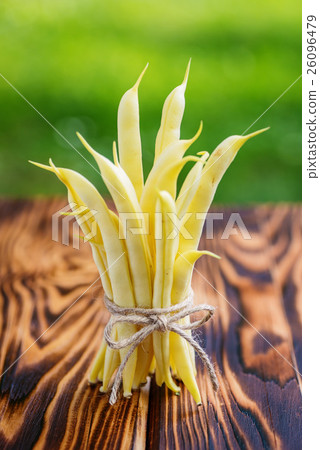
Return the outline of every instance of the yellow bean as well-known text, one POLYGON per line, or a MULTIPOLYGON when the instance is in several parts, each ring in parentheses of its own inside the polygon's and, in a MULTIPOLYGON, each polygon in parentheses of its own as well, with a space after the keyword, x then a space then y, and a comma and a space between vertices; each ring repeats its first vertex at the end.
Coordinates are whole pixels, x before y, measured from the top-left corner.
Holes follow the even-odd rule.
POLYGON ((147 198, 148 206, 144 212, 144 213, 148 214, 149 220, 149 233, 148 237, 149 241, 149 246, 152 256, 154 257, 155 248, 154 233, 154 217, 155 205, 159 190, 165 189, 174 199, 176 195, 177 181, 178 177, 182 169, 186 163, 191 162, 198 162, 199 158, 192 156, 188 156, 178 160, 174 160, 169 162, 167 166, 162 171, 154 182, 149 184, 149 186, 147 198))
POLYGON ((105 356, 106 349, 107 345, 105 341, 103 340, 102 342, 99 350, 94 361, 92 368, 89 375, 89 382, 93 384, 95 384, 97 380, 98 375, 100 371, 103 366, 103 363, 105 356))
POLYGON ((188 157, 183 160, 183 156, 186 151, 199 136, 202 129, 202 122, 196 134, 192 139, 177 142, 168 147, 161 155, 150 172, 143 191, 140 203, 142 211, 149 215, 149 246, 151 251, 151 255, 154 255, 154 215, 157 191, 163 189, 169 191, 172 196, 175 197, 177 179, 180 171, 186 162, 197 160, 197 158, 192 156, 188 157))
MULTIPOLYGON (((198 258, 204 255, 207 255, 219 259, 221 258, 214 253, 207 251, 190 251, 183 254, 179 254, 174 264, 173 277, 174 282, 173 283, 171 299, 172 299, 172 304, 176 304, 183 301, 187 295, 191 285, 191 281, 194 265, 198 258)), ((194 376, 196 375, 195 356, 194 349, 187 342, 186 344, 193 369, 194 376)), ((188 316, 181 321, 182 324, 190 324, 190 317, 188 316)), ((185 345, 180 342, 174 344, 181 346, 185 345)), ((191 336, 191 332, 190 330, 186 332, 191 336)), ((190 389, 193 389, 193 385, 191 382, 190 389)))
POLYGON ((138 306, 145 307, 150 307, 152 296, 151 271, 151 257, 146 237, 145 226, 141 209, 131 182, 127 175, 121 168, 113 164, 107 159, 91 148, 89 144, 78 134, 81 141, 86 148, 94 157, 100 169, 103 179, 113 198, 120 216, 120 220, 126 233, 126 243, 127 247, 135 297, 138 306), (128 229, 126 221, 128 217, 128 212, 130 215, 130 229, 128 229), (137 235, 133 230, 142 230, 137 235))
MULTIPOLYGON (((103 199, 93 185, 81 175, 76 172, 69 169, 57 168, 51 162, 51 167, 43 166, 42 167, 55 173, 58 177, 67 187, 73 198, 85 205, 92 211, 96 211, 95 218, 100 229, 103 242, 106 252, 110 278, 112 286, 115 303, 123 307, 135 307, 135 302, 126 253, 127 253, 124 242, 119 239, 114 220, 110 213, 103 199)), ((128 397, 131 393, 131 389, 137 360, 137 351, 135 350, 129 360, 124 370, 123 377, 124 395, 128 397)), ((129 324, 118 324, 118 331, 120 336, 125 338, 131 336, 136 330, 136 326, 129 324)), ((128 349, 124 349, 120 351, 121 361, 126 356, 128 349)))
MULTIPOLYGON (((142 307, 151 307, 152 301, 152 262, 146 234, 144 219, 137 197, 131 182, 127 175, 121 167, 113 164, 107 159, 91 148, 91 146, 78 134, 81 141, 87 149, 94 157, 100 169, 104 181, 112 196, 120 216, 120 223, 126 233, 125 241, 128 252, 128 257, 133 287, 133 291, 137 306, 142 307), (128 222, 130 228, 127 227, 126 219, 130 213, 128 222), (141 230, 136 235, 135 229, 141 230)), ((153 353, 152 337, 148 337, 138 351, 140 356, 139 363, 134 380, 134 388, 143 379, 147 376, 153 353)), ((115 162, 118 162, 114 145, 114 154, 115 162)))
POLYGON ((186 177, 179 192, 178 197, 176 201, 177 213, 180 219, 182 218, 186 212, 190 203, 196 192, 199 185, 201 176, 202 168, 209 156, 209 152, 201 152, 197 154, 202 154, 201 160, 197 162, 189 172, 186 177))
POLYGON ((147 65, 133 87, 124 94, 120 102, 118 112, 118 137, 120 164, 130 179, 135 189, 138 200, 140 199, 144 183, 143 176, 143 171, 141 149, 141 144, 139 120, 138 88, 142 78, 147 68, 147 65))
POLYGON ((198 405, 201 404, 201 398, 200 394, 195 377, 194 373, 194 369, 190 358, 187 343, 184 339, 180 336, 174 333, 170 333, 170 350, 174 363, 176 369, 179 377, 183 382, 191 394, 198 405))
MULTIPOLYGON (((100 388, 100 392, 107 392, 109 383, 114 372, 120 364, 120 357, 119 350, 114 350, 107 346, 105 354, 103 374, 103 383, 100 388)), ((111 338, 116 341, 118 337, 118 330, 119 324, 116 324, 111 333, 111 338)), ((120 336, 121 338, 121 333, 120 336)), ((131 393, 131 388, 130 391, 131 393)))
MULTIPOLYGON (((169 221, 168 213, 175 209, 174 201, 167 192, 161 192, 156 203, 156 210, 157 214, 156 223, 156 234, 159 238, 156 241, 156 266, 154 284, 153 307, 158 308, 170 306, 170 298, 172 282, 172 272, 167 265, 173 265, 178 243, 177 239, 166 239, 166 237, 172 231, 169 221)), ((170 371, 170 360, 169 333, 153 332, 154 352, 157 365, 157 372, 159 369, 159 380, 163 379, 168 387, 175 392, 179 392, 180 388, 173 381, 170 371)))
POLYGON ((185 239, 182 235, 179 244, 179 253, 183 253, 189 250, 195 250, 198 246, 200 239, 205 218, 199 219, 196 215, 197 212, 203 213, 207 212, 212 202, 215 192, 220 181, 225 172, 235 157, 242 145, 251 138, 267 130, 263 129, 245 136, 231 136, 224 140, 215 150, 207 161, 203 169, 199 185, 197 190, 192 200, 189 205, 188 210, 192 215, 188 220, 185 226, 191 235, 193 239, 185 239))
POLYGON ((174 89, 165 100, 163 108, 160 128, 157 135, 155 149, 155 161, 166 147, 180 140, 180 129, 185 107, 185 100, 184 96, 185 92, 190 68, 191 58, 188 64, 183 83, 174 89))
MULTIPOLYGON (((154 191, 153 187, 156 185, 158 187, 157 182, 162 173, 166 171, 166 168, 172 164, 181 160, 188 149, 197 139, 200 135, 202 130, 202 121, 197 132, 193 138, 187 140, 183 140, 172 143, 161 155, 152 168, 149 174, 144 187, 140 202, 142 211, 149 211, 148 207, 149 208, 153 206, 154 200, 154 191)), ((153 208, 154 211, 154 205, 153 208)))
MULTIPOLYGON (((163 262, 163 283, 162 300, 161 304, 162 308, 167 308, 171 306, 171 293, 173 281, 173 269, 179 242, 179 233, 168 214, 172 214, 176 216, 176 209, 173 197, 166 191, 161 191, 159 195, 161 206, 163 228, 162 235, 162 239, 164 242, 163 249, 164 253, 163 262)), ((169 383, 171 384, 172 378, 170 372, 170 349, 169 338, 170 332, 162 333, 161 340, 163 362, 164 366, 168 367, 168 371, 170 375, 169 383)), ((168 373, 166 373, 165 380, 168 385, 167 380, 168 373)), ((180 389, 176 386, 175 384, 176 389, 180 389)))
POLYGON ((192 250, 182 254, 178 253, 177 259, 175 260, 173 272, 173 282, 171 298, 172 300, 172 304, 176 304, 182 302, 185 298, 188 293, 190 287, 192 274, 195 262, 197 261, 197 259, 204 255, 210 256, 214 258, 220 259, 219 256, 209 251, 192 251, 192 250))

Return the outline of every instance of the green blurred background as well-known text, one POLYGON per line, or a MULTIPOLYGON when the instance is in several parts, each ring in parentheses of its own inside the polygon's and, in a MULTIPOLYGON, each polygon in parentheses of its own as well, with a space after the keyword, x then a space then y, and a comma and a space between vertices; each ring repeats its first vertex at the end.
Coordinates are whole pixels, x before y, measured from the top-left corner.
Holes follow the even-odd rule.
MULTIPOLYGON (((201 118, 204 122, 203 134, 192 148, 192 153, 202 150, 212 151, 221 140, 232 134, 242 134, 301 74, 301 4, 295 0, 240 1, 130 1, 74 0, 20 1, 6 0, 0 4, 1 26, 1 74, 21 92, 72 145, 94 164, 75 136, 75 131, 80 131, 95 149, 111 157, 113 141, 116 137, 117 107, 122 94, 133 85, 147 61, 150 65, 139 89, 142 138, 145 174, 149 171, 153 158, 155 137, 159 126, 163 101, 169 92, 182 81, 188 59, 193 57, 186 97, 186 108, 181 137, 189 138, 196 132, 201 118)), ((271 126, 270 130, 245 145, 223 179, 216 195, 216 202, 301 201, 301 79, 249 130, 271 126)), ((51 156, 57 165, 71 167, 87 176, 105 195, 106 191, 98 174, 0 77, 0 195, 24 197, 39 195, 65 194, 65 188, 55 177, 28 164, 28 159, 46 163, 51 156)))

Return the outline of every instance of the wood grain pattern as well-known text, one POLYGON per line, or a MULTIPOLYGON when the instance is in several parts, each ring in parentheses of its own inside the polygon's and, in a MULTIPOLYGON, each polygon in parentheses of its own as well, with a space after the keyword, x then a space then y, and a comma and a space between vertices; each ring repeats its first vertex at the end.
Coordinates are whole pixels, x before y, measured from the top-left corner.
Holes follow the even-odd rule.
POLYGON ((201 247, 217 252, 223 258, 218 262, 204 257, 197 263, 193 281, 196 301, 210 303, 218 307, 214 320, 199 331, 198 338, 216 365, 221 388, 214 394, 205 370, 198 363, 198 380, 204 404, 198 408, 184 387, 179 397, 171 394, 165 387, 158 388, 152 379, 129 400, 122 399, 112 408, 107 402, 107 397, 99 392, 99 386, 88 386, 87 376, 90 365, 100 343, 103 327, 108 318, 102 302, 103 293, 88 245, 81 244, 79 251, 51 240, 51 215, 65 205, 62 200, 2 201, 0 229, 0 309, 0 372, 5 372, 0 381, 0 449, 76 449, 88 448, 143 449, 274 448, 297 449, 301 446, 301 210, 298 206, 278 205, 241 209, 241 216, 252 237, 246 241, 239 233, 226 240, 221 238, 231 212, 239 212, 239 208, 223 208, 224 219, 214 222, 215 239, 202 238, 201 247))

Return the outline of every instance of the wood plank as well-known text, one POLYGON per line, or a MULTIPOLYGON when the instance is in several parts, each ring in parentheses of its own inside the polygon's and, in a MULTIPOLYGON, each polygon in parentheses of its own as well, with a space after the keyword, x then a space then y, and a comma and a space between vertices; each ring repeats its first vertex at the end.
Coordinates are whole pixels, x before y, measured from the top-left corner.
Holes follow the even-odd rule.
POLYGON ((1 373, 21 356, 0 380, 0 448, 153 448, 216 449, 231 448, 301 448, 301 376, 297 371, 301 372, 301 208, 285 205, 241 209, 241 215, 253 239, 245 240, 240 235, 233 235, 227 240, 220 239, 231 211, 238 212, 238 208, 223 208, 224 220, 215 222, 215 239, 202 238, 201 246, 222 255, 220 262, 203 257, 197 264, 193 282, 196 301, 210 303, 218 307, 215 318, 198 332, 198 338, 216 364, 221 388, 214 394, 207 374, 198 360, 198 381, 204 404, 198 408, 184 387, 179 397, 171 394, 165 387, 158 388, 153 379, 129 400, 122 399, 112 408, 107 402, 107 396, 99 392, 99 387, 88 386, 87 375, 92 359, 99 346, 104 325, 108 318, 102 302, 102 289, 99 281, 89 287, 98 277, 88 246, 81 242, 79 251, 51 240, 51 215, 65 205, 63 200, 1 201, 0 244, 0 305, 1 373))
POLYGON ((282 291, 283 304, 291 330, 292 342, 294 353, 293 358, 296 362, 298 371, 301 372, 302 368, 302 349, 301 345, 302 337, 302 301, 301 282, 302 260, 301 256, 302 248, 301 236, 302 234, 302 225, 301 208, 297 206, 293 206, 289 208, 280 205, 272 216, 268 215, 268 210, 264 207, 259 208, 256 212, 263 232, 266 236, 266 247, 270 249, 270 253, 269 257, 271 261, 274 281, 281 293, 282 291))
POLYGON ((88 246, 82 244, 79 251, 51 240, 51 215, 65 205, 60 200, 50 203, 44 202, 9 202, 2 205, 3 215, 0 228, 2 238, 0 250, 1 260, 1 304, 3 320, 1 330, 1 373, 26 351, 19 361, 8 370, 1 379, 1 391, 0 410, 1 419, 0 448, 67 448, 104 447, 113 445, 117 448, 128 448, 145 441, 146 419, 149 392, 136 392, 130 401, 123 400, 114 407, 110 407, 105 396, 99 392, 99 387, 90 387, 87 381, 88 371, 101 340, 103 329, 108 317, 103 304, 103 294, 100 282, 88 289, 97 278, 98 274, 91 257, 88 246), (28 350, 35 340, 50 326, 49 330, 28 350))
MULTIPOLYGON (((244 446, 258 448, 262 446, 281 448, 298 448, 301 441, 301 417, 296 414, 301 414, 301 397, 296 373, 293 368, 291 331, 283 305, 283 301, 280 290, 275 281, 268 253, 268 243, 259 218, 259 209, 241 211, 241 216, 249 229, 252 239, 244 240, 238 235, 223 241, 218 237, 215 247, 217 253, 222 256, 221 264, 216 265, 217 273, 214 285, 237 310, 233 310, 221 296, 217 296, 219 308, 223 310, 219 315, 223 340, 223 347, 217 355, 218 367, 225 370, 222 382, 231 391, 225 401, 228 415, 232 414, 232 429, 237 431, 242 437, 244 446), (242 414, 236 418, 231 399, 236 401, 236 410, 240 410, 242 414), (243 412, 251 418, 247 423, 247 427, 243 425, 243 412)), ((266 207, 267 215, 271 217, 278 217, 279 208, 266 207)), ((225 220, 221 224, 221 233, 230 214, 225 210, 225 220)), ((296 255, 291 255, 289 259, 293 262, 296 255)), ((283 225, 279 220, 276 230, 283 225)), ((223 387, 219 393, 223 394, 223 387)))

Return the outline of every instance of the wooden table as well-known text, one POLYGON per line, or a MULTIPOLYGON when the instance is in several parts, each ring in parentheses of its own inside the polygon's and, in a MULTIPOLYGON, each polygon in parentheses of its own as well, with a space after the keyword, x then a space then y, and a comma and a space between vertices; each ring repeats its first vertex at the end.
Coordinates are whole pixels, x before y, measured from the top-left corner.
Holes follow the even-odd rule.
POLYGON ((102 289, 99 281, 88 287, 98 278, 88 244, 81 244, 80 251, 51 240, 51 216, 65 204, 64 200, 2 201, 1 205, 0 244, 1 309, 0 324, 1 347, 0 366, 1 372, 0 429, 0 449, 104 448, 109 449, 176 448, 189 449, 286 448, 292 450, 301 447, 301 207, 283 204, 275 206, 264 205, 250 208, 221 208, 225 219, 214 221, 214 239, 202 239, 201 246, 217 253, 222 257, 220 262, 204 257, 197 263, 193 281, 196 301, 217 305, 216 317, 200 330, 199 339, 216 365, 221 386, 218 395, 214 395, 206 372, 198 360, 198 381, 204 404, 198 408, 183 385, 180 397, 173 395, 164 387, 158 388, 153 379, 129 400, 122 399, 112 408, 108 403, 108 397, 87 384, 88 370, 101 341, 103 328, 108 318, 102 302, 102 289), (222 241, 221 236, 231 212, 239 212, 251 236, 247 241, 239 234, 222 241))

